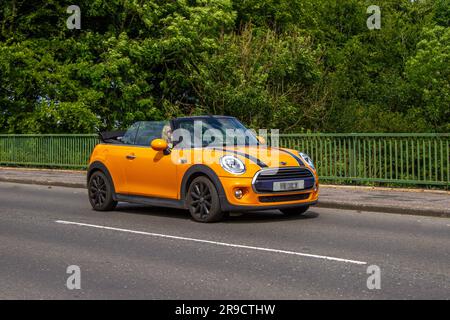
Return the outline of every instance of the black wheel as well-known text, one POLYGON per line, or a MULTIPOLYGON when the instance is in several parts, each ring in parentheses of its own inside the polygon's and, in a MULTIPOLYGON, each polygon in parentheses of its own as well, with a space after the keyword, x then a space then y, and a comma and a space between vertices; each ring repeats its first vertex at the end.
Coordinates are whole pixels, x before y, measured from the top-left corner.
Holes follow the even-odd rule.
POLYGON ((220 203, 217 191, 213 183, 206 177, 201 176, 194 179, 190 185, 188 191, 187 199, 190 213, 194 220, 200 222, 215 222, 221 220, 224 214, 221 210, 220 203))
POLYGON ((309 208, 309 206, 303 206, 299 207, 289 208, 284 209, 280 209, 280 211, 286 215, 301 215, 305 213, 309 208))
POLYGON ((103 172, 99 171, 95 171, 92 175, 89 180, 88 188, 89 200, 91 205, 94 210, 101 211, 107 211, 112 210, 117 206, 117 201, 113 201, 113 188, 112 184, 103 172))

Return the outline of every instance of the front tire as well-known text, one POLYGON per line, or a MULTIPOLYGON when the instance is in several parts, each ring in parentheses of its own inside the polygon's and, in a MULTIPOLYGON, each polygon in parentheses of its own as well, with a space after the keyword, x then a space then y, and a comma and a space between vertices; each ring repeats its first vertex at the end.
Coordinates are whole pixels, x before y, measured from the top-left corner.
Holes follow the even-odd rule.
POLYGON ((280 209, 280 211, 284 214, 289 216, 302 215, 309 209, 309 208, 308 204, 307 206, 296 207, 292 208, 280 209))
POLYGON ((91 205, 94 210, 99 211, 109 211, 114 209, 117 205, 117 201, 113 201, 113 188, 112 184, 105 174, 101 171, 97 171, 92 174, 89 180, 88 187, 89 200, 91 205))
POLYGON ((214 222, 219 221, 223 218, 224 214, 221 210, 219 197, 216 189, 213 183, 206 177, 201 176, 196 178, 195 178, 189 186, 187 198, 189 210, 192 217, 195 221, 202 222, 214 222))

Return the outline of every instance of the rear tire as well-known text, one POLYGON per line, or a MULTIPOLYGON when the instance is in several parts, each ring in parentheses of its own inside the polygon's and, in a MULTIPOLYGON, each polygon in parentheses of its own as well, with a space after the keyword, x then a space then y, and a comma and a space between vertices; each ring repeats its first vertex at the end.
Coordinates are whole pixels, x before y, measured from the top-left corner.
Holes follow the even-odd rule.
POLYGON ((215 186, 206 176, 201 176, 194 179, 188 188, 187 201, 190 213, 194 220, 200 222, 215 222, 219 221, 223 218, 224 214, 221 210, 219 197, 215 186))
POLYGON ((283 214, 291 216, 298 215, 303 215, 309 208, 308 204, 307 206, 297 207, 292 208, 280 209, 280 210, 283 214))
POLYGON ((104 173, 100 171, 95 171, 91 176, 89 180, 88 186, 88 190, 89 200, 91 205, 94 210, 99 211, 109 211, 114 209, 117 205, 117 201, 113 201, 113 187, 112 183, 104 173))

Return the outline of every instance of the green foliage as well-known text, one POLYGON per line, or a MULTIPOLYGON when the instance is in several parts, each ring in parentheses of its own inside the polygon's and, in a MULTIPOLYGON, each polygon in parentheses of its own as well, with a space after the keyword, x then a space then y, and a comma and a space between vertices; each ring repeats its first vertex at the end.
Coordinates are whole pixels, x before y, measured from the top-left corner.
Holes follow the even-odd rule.
POLYGON ((241 31, 240 35, 233 34, 223 37, 219 43, 219 49, 212 55, 207 57, 202 64, 192 66, 190 78, 199 98, 199 104, 209 108, 199 112, 211 112, 215 114, 233 114, 253 127, 281 127, 285 128, 293 124, 293 117, 298 124, 304 120, 309 121, 308 116, 316 111, 303 108, 310 95, 310 91, 320 77, 320 69, 317 64, 318 53, 311 49, 310 40, 297 32, 278 34, 271 30, 257 30, 247 27, 241 31))
POLYGON ((424 119, 433 126, 436 130, 450 131, 450 29, 439 26, 429 29, 425 29, 418 45, 416 54, 407 61, 406 73, 410 82, 413 93, 417 100, 419 105, 423 106, 422 112, 424 119))
POLYGON ((125 127, 136 120, 165 118, 180 115, 203 114, 225 114, 237 116, 252 127, 277 127, 283 131, 390 132, 415 131, 449 131, 449 0, 381 0, 376 3, 357 0, 160 0, 80 0, 75 3, 81 8, 81 30, 68 30, 66 26, 68 0, 5 0, 0 3, 0 132, 20 133, 91 132, 98 130, 125 127), (372 4, 380 5, 382 12, 382 30, 367 30, 367 7, 372 4))
POLYGON ((5 19, 2 32, 5 41, 0 43, 0 99, 2 131, 15 132, 58 132, 63 128, 92 132, 98 129, 124 127, 137 120, 148 119, 159 119, 189 111, 181 108, 186 105, 191 106, 194 97, 186 77, 186 66, 198 60, 202 54, 215 48, 220 34, 231 27, 235 18, 229 0, 168 2, 164 1, 81 1, 82 15, 82 30, 68 30, 65 26, 66 13, 64 5, 57 6, 58 1, 34 1, 36 12, 29 12, 30 4, 14 0, 2 5, 5 18, 13 11, 21 11, 25 16, 5 19), (88 109, 80 117, 72 118, 81 105, 88 109), (71 117, 65 118, 67 106, 75 106, 71 117), (49 22, 41 24, 36 22, 48 14, 49 22), (43 99, 51 108, 41 108, 43 99), (81 122, 78 126, 73 123, 76 119, 81 122), (28 24, 33 24, 29 30, 24 27, 28 24), (54 20, 55 24, 50 28, 49 23, 54 20), (43 112, 50 113, 44 117, 43 112))
MULTIPOLYGON (((413 3, 406 1, 394 1, 386 0, 380 5, 382 12, 381 30, 369 30, 364 26, 366 21, 359 21, 361 10, 365 10, 365 4, 360 2, 347 2, 347 11, 351 15, 346 17, 346 22, 332 24, 330 28, 337 25, 341 25, 341 30, 350 30, 334 37, 333 41, 326 41, 326 57, 329 73, 325 76, 331 92, 331 100, 327 123, 323 126, 329 131, 346 132, 419 132, 434 131, 443 129, 429 124, 423 117, 422 111, 425 106, 418 102, 412 90, 410 79, 405 77, 406 60, 415 54, 417 43, 426 25, 433 24, 431 20, 433 9, 432 2, 424 1, 413 3)), ((333 33, 329 30, 327 34, 333 33)))
POLYGON ((435 0, 434 3, 433 13, 435 22, 439 25, 446 27, 450 27, 450 0, 435 0))

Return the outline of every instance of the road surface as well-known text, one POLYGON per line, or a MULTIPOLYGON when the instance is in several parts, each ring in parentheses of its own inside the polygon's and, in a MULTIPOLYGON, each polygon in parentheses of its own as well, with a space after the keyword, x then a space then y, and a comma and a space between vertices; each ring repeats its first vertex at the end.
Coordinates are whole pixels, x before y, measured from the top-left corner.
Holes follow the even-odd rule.
MULTIPOLYGON (((0 299, 287 299, 448 299, 450 295, 450 219, 387 214, 383 213, 312 208, 304 217, 284 217, 277 211, 234 215, 222 223, 204 224, 193 222, 185 211, 126 204, 120 204, 115 212, 95 212, 90 209, 85 189, 0 183, 0 299), (66 269, 72 265, 79 266, 81 289, 68 290, 66 283, 69 276, 66 269), (368 289, 368 266, 377 265, 380 271, 380 289, 368 289)), ((377 283, 372 276, 370 284, 377 283)))

